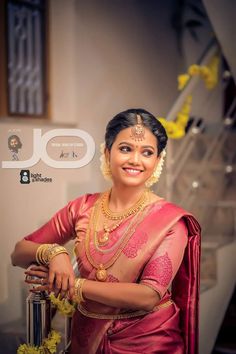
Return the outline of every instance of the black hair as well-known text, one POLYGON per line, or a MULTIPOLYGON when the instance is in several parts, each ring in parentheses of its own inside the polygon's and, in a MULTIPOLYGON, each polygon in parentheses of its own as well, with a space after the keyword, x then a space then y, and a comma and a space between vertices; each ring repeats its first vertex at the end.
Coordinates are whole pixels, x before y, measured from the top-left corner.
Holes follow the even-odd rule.
POLYGON ((106 128, 105 139, 105 144, 106 148, 110 151, 118 133, 122 130, 137 124, 137 115, 141 116, 143 124, 146 127, 154 134, 157 140, 157 147, 158 155, 165 149, 168 139, 165 128, 163 126, 154 115, 143 109, 137 108, 139 109, 129 109, 125 111, 119 113, 111 119, 108 123, 106 128))

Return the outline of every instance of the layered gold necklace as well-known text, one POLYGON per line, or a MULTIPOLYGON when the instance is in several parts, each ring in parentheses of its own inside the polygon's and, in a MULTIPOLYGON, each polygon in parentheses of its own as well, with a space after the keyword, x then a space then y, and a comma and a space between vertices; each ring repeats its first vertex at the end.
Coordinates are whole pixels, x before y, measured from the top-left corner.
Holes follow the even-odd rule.
MULTIPOLYGON (((135 224, 139 223, 143 220, 145 213, 141 216, 139 215, 144 208, 148 200, 148 193, 146 190, 141 197, 135 205, 121 213, 115 213, 110 210, 108 205, 110 192, 108 191, 103 194, 97 201, 94 206, 90 218, 89 223, 86 234, 86 238, 85 247, 86 255, 89 261, 94 268, 96 268, 96 279, 100 281, 105 281, 107 278, 107 273, 106 269, 110 267, 117 259, 121 253, 123 249, 127 243, 130 237, 135 231, 135 224), (128 217, 135 214, 135 215, 132 221, 128 226, 119 240, 117 250, 115 253, 106 264, 99 264, 92 258, 90 250, 91 233, 92 229, 94 233, 94 242, 96 247, 101 253, 105 253, 110 252, 111 249, 102 251, 99 247, 106 245, 109 241, 109 237, 110 233, 120 226, 123 221, 128 217), (97 237, 97 230, 99 215, 100 210, 106 218, 110 220, 120 220, 109 229, 105 223, 103 226, 104 231, 103 236, 97 237)), ((111 250, 115 249, 112 246, 111 250)))
MULTIPOLYGON (((111 191, 111 190, 104 193, 101 200, 101 210, 105 218, 109 220, 119 220, 111 226, 109 228, 106 222, 103 223, 103 227, 104 233, 99 236, 101 237, 97 237, 97 241, 99 246, 106 246, 109 241, 110 233, 111 233, 121 225, 121 224, 125 219, 141 210, 147 201, 147 197, 149 190, 145 190, 138 201, 131 207, 124 211, 120 212, 112 212, 109 208, 109 202, 111 191)), ((97 230, 95 230, 96 234, 97 236, 97 230)))

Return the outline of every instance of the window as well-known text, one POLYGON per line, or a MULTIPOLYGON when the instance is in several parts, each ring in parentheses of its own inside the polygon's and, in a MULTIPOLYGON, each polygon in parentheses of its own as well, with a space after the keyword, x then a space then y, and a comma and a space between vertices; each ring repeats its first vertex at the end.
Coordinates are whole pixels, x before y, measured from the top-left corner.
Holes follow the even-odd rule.
POLYGON ((0 68, 1 72, 1 92, 5 92, 0 100, 0 114, 7 116, 38 117, 43 118, 48 116, 48 101, 47 76, 48 72, 47 63, 47 31, 46 27, 47 21, 47 0, 7 0, 3 2, 1 11, 3 18, 2 38, 0 39, 2 51, 0 68))

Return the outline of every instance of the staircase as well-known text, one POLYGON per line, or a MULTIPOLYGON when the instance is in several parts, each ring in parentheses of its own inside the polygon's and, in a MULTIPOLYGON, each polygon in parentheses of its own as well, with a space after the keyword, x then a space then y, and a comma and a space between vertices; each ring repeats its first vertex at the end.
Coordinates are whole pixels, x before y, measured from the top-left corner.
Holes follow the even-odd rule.
MULTIPOLYGON (((193 117, 191 126, 182 140, 170 140, 167 153, 167 163, 165 175, 161 179, 158 188, 158 193, 194 214, 201 224, 202 230, 201 271, 200 320, 200 354, 211 354, 223 318, 235 286, 236 256, 236 244, 235 240, 236 230, 236 150, 234 146, 236 132, 234 128, 236 119, 235 112, 236 100, 233 101, 224 118, 220 114, 224 110, 220 110, 214 120, 203 114, 203 108, 199 101, 199 111, 195 110, 194 115, 202 118, 199 125, 199 119, 193 117)), ((179 96, 168 117, 169 121, 175 119, 176 114, 187 96, 197 89, 200 83, 194 78, 179 96)), ((210 93, 206 91, 206 99, 209 113, 222 98, 225 83, 222 88, 210 93)), ((214 45, 209 47, 202 59, 202 63, 206 62, 215 52, 218 48, 214 45)), ((194 94, 195 107, 198 96, 194 94)))

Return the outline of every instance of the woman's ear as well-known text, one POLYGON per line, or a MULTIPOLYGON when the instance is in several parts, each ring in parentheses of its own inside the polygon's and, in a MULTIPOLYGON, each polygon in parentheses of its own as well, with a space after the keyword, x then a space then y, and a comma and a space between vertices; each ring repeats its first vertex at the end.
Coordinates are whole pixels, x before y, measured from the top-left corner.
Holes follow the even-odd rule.
POLYGON ((158 156, 157 157, 155 165, 155 169, 156 169, 161 158, 160 155, 158 156))

